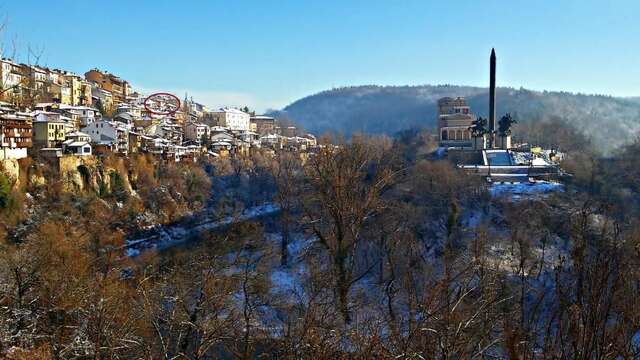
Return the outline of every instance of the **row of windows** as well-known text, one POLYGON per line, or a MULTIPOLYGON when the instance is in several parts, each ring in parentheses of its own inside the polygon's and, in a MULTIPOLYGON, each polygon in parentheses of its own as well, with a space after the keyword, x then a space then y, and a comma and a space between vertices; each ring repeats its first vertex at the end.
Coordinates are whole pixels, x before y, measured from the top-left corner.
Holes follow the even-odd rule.
POLYGON ((441 139, 444 140, 470 140, 471 138, 471 132, 468 130, 451 130, 443 129, 441 135, 441 139))

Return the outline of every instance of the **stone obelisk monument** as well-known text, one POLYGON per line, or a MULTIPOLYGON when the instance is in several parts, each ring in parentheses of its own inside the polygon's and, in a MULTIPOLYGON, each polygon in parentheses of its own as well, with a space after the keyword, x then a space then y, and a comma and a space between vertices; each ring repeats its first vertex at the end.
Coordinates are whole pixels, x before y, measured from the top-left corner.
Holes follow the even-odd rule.
POLYGON ((496 129, 496 110, 495 106, 496 100, 495 96, 496 78, 495 71, 496 73, 496 59, 495 50, 492 48, 490 59, 490 78, 489 101, 489 137, 489 141, 488 148, 495 148, 497 144, 495 135, 496 129))

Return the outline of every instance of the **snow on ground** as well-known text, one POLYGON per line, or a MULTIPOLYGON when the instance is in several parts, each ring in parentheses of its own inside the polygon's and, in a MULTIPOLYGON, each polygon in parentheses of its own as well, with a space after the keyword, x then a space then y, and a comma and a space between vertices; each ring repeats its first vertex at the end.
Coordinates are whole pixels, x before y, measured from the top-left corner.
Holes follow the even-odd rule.
POLYGON ((484 214, 482 209, 474 209, 468 213, 462 220, 462 225, 465 227, 471 228, 475 228, 479 226, 482 222, 484 218, 484 214))
POLYGON ((177 245, 186 241, 191 237, 206 231, 210 231, 230 224, 234 222, 240 222, 274 213, 279 211, 279 207, 274 204, 268 203, 245 209, 240 215, 234 216, 228 216, 217 220, 207 219, 194 226, 176 225, 168 225, 158 227, 153 235, 144 238, 136 239, 127 239, 125 246, 125 256, 134 257, 138 255, 142 252, 151 249, 165 249, 177 245))
POLYGON ((307 274, 306 268, 304 263, 299 263, 288 269, 281 268, 276 269, 270 274, 270 279, 272 286, 271 293, 286 295, 293 300, 304 296, 303 281, 307 274))
POLYGON ((512 158, 514 163, 518 165, 538 165, 547 166, 554 165, 557 160, 562 158, 562 154, 554 152, 551 150, 542 150, 539 155, 535 155, 530 152, 525 152, 515 151, 511 152, 512 158), (551 157, 553 156, 554 160, 552 162, 551 157))
MULTIPOLYGON (((308 273, 304 259, 307 251, 317 239, 305 237, 303 233, 295 233, 287 247, 289 258, 288 267, 283 267, 279 266, 274 268, 270 275, 271 284, 272 284, 271 292, 278 295, 282 295, 285 298, 290 299, 291 302, 295 302, 304 297, 305 293, 303 285, 307 279, 308 273)), ((274 247, 280 247, 281 236, 274 233, 271 239, 274 247)))
POLYGON ((513 200, 517 201, 525 197, 529 197, 539 195, 545 195, 554 192, 560 192, 564 191, 564 186, 562 183, 546 181, 536 181, 532 183, 494 183, 490 186, 489 191, 492 197, 511 196, 513 200))

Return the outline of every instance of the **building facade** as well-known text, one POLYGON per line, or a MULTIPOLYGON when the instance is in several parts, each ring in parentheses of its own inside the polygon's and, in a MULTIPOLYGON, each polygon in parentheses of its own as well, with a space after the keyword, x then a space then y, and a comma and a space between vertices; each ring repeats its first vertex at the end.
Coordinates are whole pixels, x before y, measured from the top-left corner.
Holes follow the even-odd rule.
POLYGON ((65 75, 66 86, 70 89, 70 105, 77 106, 88 106, 92 104, 92 95, 91 84, 87 81, 83 79, 79 76, 74 74, 69 73, 65 75))
MULTIPOLYGON (((36 145, 40 148, 55 148, 61 146, 62 142, 66 140, 66 122, 54 116, 50 116, 47 114, 39 114, 40 117, 33 122, 33 137, 34 145, 36 145)), ((60 115, 55 113, 51 114, 60 115)))
POLYGON ((471 111, 465 99, 461 97, 451 98, 453 97, 446 97, 438 100, 438 123, 439 145, 445 147, 452 147, 469 148, 473 146, 473 142, 470 128, 475 118, 471 111))
POLYGON ((210 138, 210 129, 208 125, 200 123, 191 122, 185 125, 185 131, 184 135, 185 139, 194 141, 200 143, 203 138, 210 138))
POLYGON ((91 137, 93 143, 101 145, 106 145, 118 152, 127 154, 129 146, 129 130, 121 123, 101 120, 92 123, 87 126, 82 128, 81 131, 91 137))
POLYGON ((251 126, 251 130, 254 131, 260 135, 264 135, 271 134, 275 133, 275 118, 267 116, 254 116, 250 118, 251 126))
POLYGON ((0 160, 19 159, 27 157, 27 151, 32 145, 32 125, 31 118, 27 116, 23 116, 15 114, 0 114, 0 160))
POLYGON ((23 72, 20 65, 8 59, 0 59, 0 86, 2 93, 0 97, 2 100, 14 103, 14 100, 21 95, 21 86, 23 83, 23 72))
POLYGON ((240 110, 232 108, 221 108, 221 109, 211 112, 210 115, 213 120, 215 126, 219 126, 227 128, 231 130, 248 131, 250 130, 250 115, 240 110))
POLYGON ((103 89, 111 93, 113 98, 113 104, 116 105, 125 102, 131 91, 130 86, 128 82, 112 74, 95 69, 93 69, 85 73, 85 80, 96 83, 103 89))

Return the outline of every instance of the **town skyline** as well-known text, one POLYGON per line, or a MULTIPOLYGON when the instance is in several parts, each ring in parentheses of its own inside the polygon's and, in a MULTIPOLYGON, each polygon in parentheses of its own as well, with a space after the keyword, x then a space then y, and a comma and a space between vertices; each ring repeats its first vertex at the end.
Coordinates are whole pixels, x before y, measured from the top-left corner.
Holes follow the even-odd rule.
MULTIPOLYGON (((640 6, 628 0, 605 5, 597 2, 565 2, 559 5, 548 1, 512 7, 497 3, 450 5, 434 3, 405 2, 394 6, 380 2, 368 2, 366 7, 355 4, 320 3, 303 5, 287 2, 276 5, 256 2, 233 4, 195 2, 184 8, 164 1, 153 7, 116 1, 101 5, 101 12, 108 13, 113 21, 128 26, 116 27, 97 24, 79 30, 68 22, 57 23, 54 29, 33 24, 48 24, 47 12, 26 12, 29 8, 16 3, 4 2, 0 10, 7 20, 4 38, 16 43, 17 61, 26 62, 29 48, 42 54, 39 63, 44 66, 61 68, 81 74, 96 67, 129 79, 134 87, 144 92, 169 91, 182 98, 186 92, 198 101, 213 107, 225 105, 250 107, 262 112, 270 108, 279 109, 300 98, 335 87, 363 85, 394 85, 447 84, 485 86, 487 79, 484 63, 488 49, 494 46, 504 64, 498 73, 498 86, 523 87, 534 90, 564 91, 617 96, 638 96, 639 75, 636 66, 640 52, 634 39, 640 34, 629 18, 640 6), (175 26, 170 29, 153 25, 170 19, 175 26)), ((94 5, 63 1, 55 6, 68 18, 83 18, 94 5)), ((46 5, 42 1, 28 0, 35 7, 46 5)))

